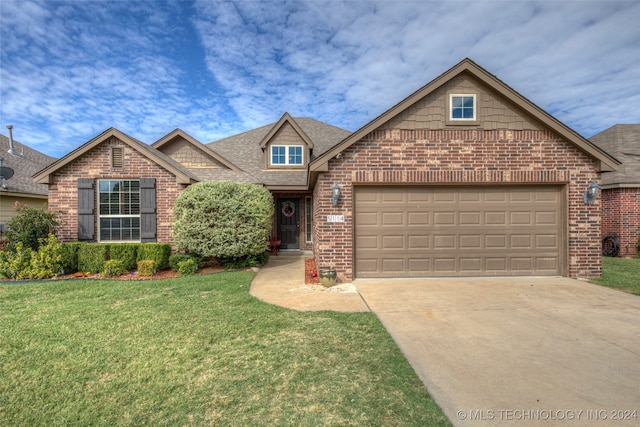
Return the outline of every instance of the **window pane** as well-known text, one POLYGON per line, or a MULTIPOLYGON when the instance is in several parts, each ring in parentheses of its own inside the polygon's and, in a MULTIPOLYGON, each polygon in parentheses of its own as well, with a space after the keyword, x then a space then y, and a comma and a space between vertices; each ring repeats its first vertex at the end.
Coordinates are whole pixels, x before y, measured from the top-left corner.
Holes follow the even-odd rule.
POLYGON ((99 183, 99 207, 98 212, 101 217, 99 221, 100 229, 100 240, 111 241, 140 241, 140 221, 139 217, 118 217, 118 215, 139 215, 140 211, 140 188, 138 180, 101 180, 99 183))
POLYGON ((285 164, 286 160, 285 149, 287 147, 279 146, 273 146, 272 149, 272 164, 285 164))
POLYGON ((475 100, 473 96, 451 96, 451 119, 475 119, 475 109, 474 102, 475 100))
POLYGON ((292 147, 289 147, 289 164, 296 165, 301 165, 302 163, 302 147, 296 146, 292 147))

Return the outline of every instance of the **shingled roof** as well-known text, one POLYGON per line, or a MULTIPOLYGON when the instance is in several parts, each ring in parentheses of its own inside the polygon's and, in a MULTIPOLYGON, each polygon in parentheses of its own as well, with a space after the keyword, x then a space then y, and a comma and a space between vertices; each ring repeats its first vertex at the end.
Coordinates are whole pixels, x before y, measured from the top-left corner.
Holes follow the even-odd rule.
MULTIPOLYGON (((279 123, 272 123, 261 127, 220 140, 208 143, 207 146, 227 159, 268 187, 277 188, 303 187, 307 185, 307 170, 294 171, 290 170, 286 171, 265 170, 265 155, 261 146, 264 142, 265 138, 274 128, 279 123)), ((295 122, 313 144, 310 161, 321 155, 349 136, 352 132, 309 118, 288 118, 295 122)))
POLYGON ((604 188, 625 187, 640 187, 640 124, 618 124, 599 133, 588 139, 594 144, 614 157, 622 163, 618 170, 613 172, 607 172, 602 174, 602 184, 604 188))
POLYGON ((2 166, 11 168, 14 172, 13 178, 6 180, 7 189, 0 188, 0 195, 10 193, 19 193, 23 195, 31 195, 46 196, 48 192, 48 186, 43 184, 36 184, 32 178, 34 174, 56 161, 56 158, 44 154, 14 140, 14 154, 9 154, 9 138, 0 134, 0 158, 3 158, 2 166))

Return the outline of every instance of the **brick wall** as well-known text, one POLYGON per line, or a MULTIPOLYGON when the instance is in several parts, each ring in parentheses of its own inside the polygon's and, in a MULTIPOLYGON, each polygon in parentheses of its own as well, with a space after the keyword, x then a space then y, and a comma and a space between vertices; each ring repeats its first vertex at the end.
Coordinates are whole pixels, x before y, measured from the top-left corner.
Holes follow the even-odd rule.
MULTIPOLYGON (((112 179, 125 179, 156 178, 157 218, 157 241, 172 243, 171 227, 172 221, 172 211, 176 198, 185 186, 177 183, 174 175, 154 163, 114 137, 85 154, 56 172, 53 177, 53 183, 49 187, 49 211, 63 211, 61 218, 64 225, 59 237, 63 241, 77 241, 77 207, 78 199, 77 178, 112 179), (124 151, 124 168, 112 168, 111 163, 111 150, 113 146, 122 147, 124 151)), ((98 207, 96 195, 95 206, 98 207)), ((97 233, 98 228, 96 223, 95 229, 97 233)))
POLYGON ((601 275, 600 216, 600 199, 593 205, 584 205, 582 196, 591 181, 600 182, 593 161, 583 153, 551 132, 540 130, 521 131, 445 130, 380 130, 371 133, 343 152, 341 159, 330 159, 329 170, 321 175, 314 190, 314 254, 318 267, 329 266, 336 268, 341 281, 353 280, 353 189, 356 184, 415 184, 427 185, 448 184, 463 185, 486 184, 543 183, 563 184, 567 186, 567 227, 566 246, 568 262, 567 271, 569 277, 595 277, 601 275), (331 203, 331 189, 336 181, 340 186, 342 195, 338 206, 334 208, 331 203), (345 223, 327 223, 327 215, 345 215, 345 223))
POLYGON ((640 188, 614 188, 603 190, 601 194, 602 200, 602 211, 601 234, 603 238, 610 235, 614 235, 619 236, 620 246, 619 256, 627 257, 628 256, 633 257, 638 256, 638 250, 637 246, 640 239, 640 188))

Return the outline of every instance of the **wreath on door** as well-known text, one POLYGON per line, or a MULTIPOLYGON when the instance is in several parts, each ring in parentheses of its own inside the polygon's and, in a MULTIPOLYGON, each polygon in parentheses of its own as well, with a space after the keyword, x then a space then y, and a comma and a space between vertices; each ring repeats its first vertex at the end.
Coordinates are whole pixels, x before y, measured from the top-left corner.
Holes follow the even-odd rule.
POLYGON ((287 201, 282 203, 282 207, 281 211, 284 216, 289 218, 293 216, 295 213, 295 203, 291 201, 287 201))

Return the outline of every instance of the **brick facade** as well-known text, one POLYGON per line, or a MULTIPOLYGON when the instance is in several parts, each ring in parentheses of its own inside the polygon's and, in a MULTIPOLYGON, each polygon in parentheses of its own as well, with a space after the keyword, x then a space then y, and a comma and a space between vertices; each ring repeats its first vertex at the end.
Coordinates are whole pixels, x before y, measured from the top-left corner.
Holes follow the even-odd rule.
POLYGON ((599 177, 593 160, 581 151, 549 131, 541 130, 518 131, 500 130, 420 130, 378 129, 361 139, 343 152, 341 158, 329 160, 329 171, 320 175, 314 191, 314 254, 318 267, 332 266, 337 270, 340 281, 351 281, 354 276, 353 265, 354 253, 353 194, 355 185, 390 184, 439 185, 445 184, 464 185, 533 183, 538 184, 560 184, 566 186, 567 202, 566 220, 568 225, 566 240, 567 263, 566 270, 569 277, 580 278, 595 277, 601 275, 600 218, 600 199, 593 205, 583 204, 583 193, 591 181, 599 182, 599 177), (341 195, 338 206, 332 207, 331 190, 335 182, 340 185, 341 195), (327 215, 345 215, 345 223, 327 222, 327 215))
MULTIPOLYGON (((113 137, 77 159, 58 170, 54 173, 53 182, 49 187, 49 210, 63 212, 60 218, 64 225, 59 236, 61 241, 76 241, 78 234, 78 220, 77 216, 78 202, 78 195, 77 182, 78 178, 111 179, 125 179, 156 178, 157 219, 157 242, 173 243, 171 231, 172 220, 172 211, 175 201, 179 194, 187 186, 176 183, 176 177, 165 169, 158 165, 120 141, 113 137), (122 147, 124 151, 124 160, 122 168, 113 168, 111 164, 111 147, 122 147)), ((98 206, 96 198, 94 206, 98 206)), ((95 229, 97 230, 97 214, 95 229)))
POLYGON ((640 240, 640 188, 614 188, 602 190, 602 211, 601 234, 603 238, 612 235, 619 237, 620 247, 619 256, 630 257, 634 257, 638 256, 638 243, 640 240))

